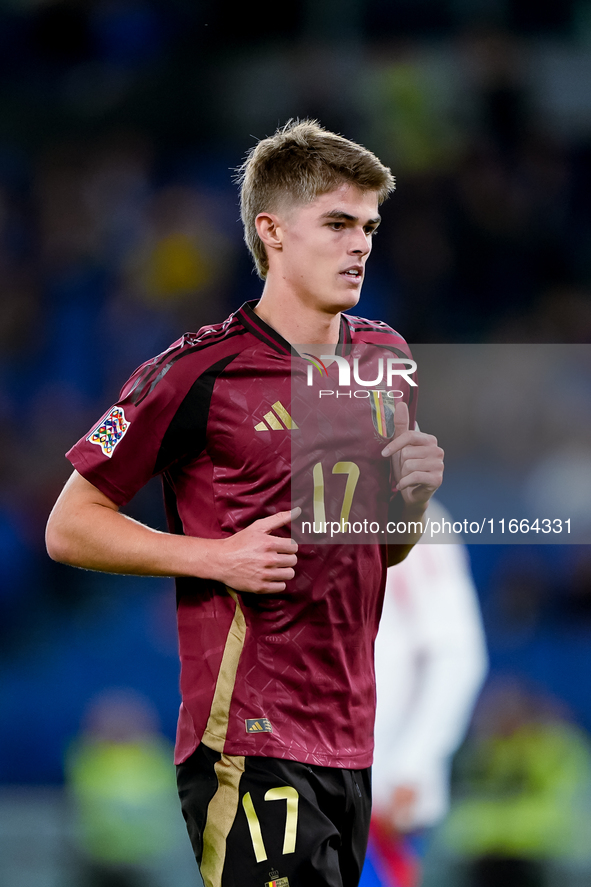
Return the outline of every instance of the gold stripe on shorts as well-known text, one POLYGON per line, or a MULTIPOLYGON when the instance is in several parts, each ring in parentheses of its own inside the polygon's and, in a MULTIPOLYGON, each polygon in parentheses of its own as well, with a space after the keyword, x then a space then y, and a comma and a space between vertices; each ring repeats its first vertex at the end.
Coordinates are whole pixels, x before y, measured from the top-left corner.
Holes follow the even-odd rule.
POLYGON ((205 887, 221 887, 222 874, 226 855, 226 842, 238 808, 240 780, 244 771, 245 760, 244 756, 233 756, 222 754, 221 759, 215 764, 214 768, 218 781, 218 788, 208 806, 207 818, 203 836, 203 854, 200 869, 205 887))

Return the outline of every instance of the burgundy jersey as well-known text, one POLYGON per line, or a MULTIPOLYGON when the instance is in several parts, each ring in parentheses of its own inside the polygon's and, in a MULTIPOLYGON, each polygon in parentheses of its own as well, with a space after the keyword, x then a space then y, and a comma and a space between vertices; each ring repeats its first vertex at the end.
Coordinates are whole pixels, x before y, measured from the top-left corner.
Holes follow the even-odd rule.
MULTIPOLYGON (((373 652, 386 577, 385 546, 374 544, 306 544, 299 547, 296 575, 281 595, 241 594, 214 581, 195 578, 177 578, 181 699, 175 760, 182 763, 202 741, 213 750, 233 755, 271 756, 328 766, 363 769, 372 763, 375 698, 373 652)), ((240 531, 257 519, 291 508, 292 437, 302 430, 291 414, 293 352, 288 342, 260 319, 248 302, 224 322, 184 336, 165 352, 139 368, 122 389, 120 399, 67 455, 78 472, 121 507, 154 475, 162 474, 170 532, 219 539, 240 531)), ((385 324, 342 315, 340 344, 351 347, 365 343, 408 356, 404 340, 385 324)), ((362 418, 353 423, 367 435, 365 475, 375 466, 375 489, 388 489, 383 501, 390 499, 389 460, 379 457, 387 435, 374 433, 381 420, 366 402, 362 418)), ((342 484, 350 478, 333 477, 348 454, 336 454, 323 476, 342 484)), ((414 428, 416 388, 404 388, 414 428)), ((317 472, 323 454, 310 455, 317 472)), ((274 533, 289 536, 289 526, 274 533)))

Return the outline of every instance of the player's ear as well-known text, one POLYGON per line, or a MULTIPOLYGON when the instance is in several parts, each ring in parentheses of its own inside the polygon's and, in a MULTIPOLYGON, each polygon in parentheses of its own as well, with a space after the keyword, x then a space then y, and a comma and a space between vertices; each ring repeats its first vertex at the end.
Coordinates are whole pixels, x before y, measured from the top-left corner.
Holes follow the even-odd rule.
POLYGON ((267 249, 281 250, 283 234, 280 219, 275 213, 263 212, 258 214, 255 220, 256 229, 259 237, 267 249))

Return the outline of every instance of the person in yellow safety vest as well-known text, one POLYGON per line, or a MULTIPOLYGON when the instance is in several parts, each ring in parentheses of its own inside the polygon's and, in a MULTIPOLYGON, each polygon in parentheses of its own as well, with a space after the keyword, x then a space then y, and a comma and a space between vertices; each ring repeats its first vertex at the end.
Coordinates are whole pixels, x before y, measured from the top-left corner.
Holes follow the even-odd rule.
POLYGON ((543 871, 550 862, 575 864, 589 876, 591 872, 591 742, 583 730, 567 720, 554 699, 530 691, 517 680, 507 680, 494 687, 485 695, 475 721, 475 728, 456 760, 456 797, 438 840, 459 859, 463 859, 473 882, 483 886, 503 872, 503 885, 544 883, 543 871))
POLYGON ((175 846, 179 832, 173 827, 179 821, 174 771, 170 744, 158 734, 155 716, 148 701, 131 691, 117 690, 104 693, 91 705, 82 735, 73 741, 65 760, 66 784, 74 801, 82 882, 90 887, 129 887, 141 883, 143 887, 150 882, 149 872, 151 865, 175 846))

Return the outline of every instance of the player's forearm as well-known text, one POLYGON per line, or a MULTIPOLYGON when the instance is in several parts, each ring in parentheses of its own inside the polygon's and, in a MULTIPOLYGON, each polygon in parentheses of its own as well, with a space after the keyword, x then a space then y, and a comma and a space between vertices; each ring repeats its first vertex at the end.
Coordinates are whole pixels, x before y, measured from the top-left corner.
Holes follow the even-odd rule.
POLYGON ((213 550, 220 540, 198 539, 161 532, 143 525, 121 513, 101 504, 84 505, 73 511, 61 509, 58 502, 48 522, 46 538, 48 552, 53 559, 70 565, 103 572, 158 576, 199 576, 203 578, 214 578, 216 558, 213 550))
POLYGON ((402 531, 392 534, 389 538, 387 547, 388 553, 388 567, 393 566, 403 561, 421 537, 424 529, 424 517, 428 503, 411 506, 405 503, 401 496, 397 496, 393 501, 388 516, 389 522, 396 525, 402 531))
POLYGON ((295 574, 297 545, 291 540, 272 534, 299 516, 300 510, 280 512, 258 520, 236 534, 220 539, 210 539, 164 533, 148 527, 119 512, 117 504, 75 470, 59 496, 48 522, 46 538, 48 552, 53 559, 74 566, 105 572, 157 576, 195 577, 217 581, 239 591, 262 593, 282 592, 295 574))

